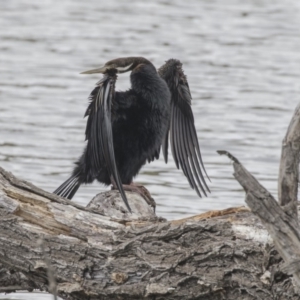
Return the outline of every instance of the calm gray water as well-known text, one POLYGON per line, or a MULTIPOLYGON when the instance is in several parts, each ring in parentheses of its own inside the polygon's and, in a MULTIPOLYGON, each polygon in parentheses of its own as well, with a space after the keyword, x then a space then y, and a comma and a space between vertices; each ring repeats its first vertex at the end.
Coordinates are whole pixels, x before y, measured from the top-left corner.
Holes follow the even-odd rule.
MULTIPOLYGON (((69 176, 74 162, 81 153, 84 146, 85 112, 88 95, 100 77, 96 75, 78 75, 82 71, 99 66, 111 59, 122 56, 144 56, 149 59, 158 67, 169 58, 179 58, 183 63, 193 97, 193 107, 199 139, 206 168, 211 179, 210 187, 212 192, 207 198, 199 199, 181 172, 176 169, 172 160, 166 166, 162 159, 145 166, 136 180, 147 187, 157 202, 157 214, 170 219, 179 218, 213 209, 244 205, 244 193, 232 175, 232 168, 227 158, 217 155, 216 150, 223 149, 230 151, 277 197, 277 177, 281 143, 293 111, 299 101, 300 75, 300 4, 299 0, 247 1, 230 0, 202 1, 197 0, 183 1, 162 0, 148 1, 96 1, 66 0, 60 1, 42 0, 0 1, 0 166, 48 191, 52 191, 69 176)), ((84 205, 97 193, 106 189, 99 183, 81 188, 73 200, 84 205)), ((129 86, 129 74, 120 75, 117 87, 122 90, 129 86)), ((24 299, 21 294, 0 297, 24 299)), ((40 294, 35 294, 36 299, 47 299, 40 294)), ((25 299, 33 299, 31 295, 25 295, 25 299)))

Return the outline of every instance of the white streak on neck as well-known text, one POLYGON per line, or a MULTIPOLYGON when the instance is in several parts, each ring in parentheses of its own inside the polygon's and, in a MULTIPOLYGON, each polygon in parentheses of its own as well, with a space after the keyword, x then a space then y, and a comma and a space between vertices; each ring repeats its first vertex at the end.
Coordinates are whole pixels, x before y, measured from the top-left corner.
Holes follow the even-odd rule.
POLYGON ((124 72, 128 71, 133 64, 132 62, 131 64, 125 67, 117 67, 116 69, 120 72, 124 72))

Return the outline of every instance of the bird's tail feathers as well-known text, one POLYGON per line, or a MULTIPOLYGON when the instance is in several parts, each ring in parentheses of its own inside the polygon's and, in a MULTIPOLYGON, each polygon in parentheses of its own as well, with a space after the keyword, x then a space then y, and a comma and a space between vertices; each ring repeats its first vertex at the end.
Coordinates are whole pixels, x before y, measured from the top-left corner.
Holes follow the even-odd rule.
POLYGON ((59 195, 59 196, 67 198, 71 200, 77 191, 81 183, 80 184, 80 180, 78 174, 75 174, 68 179, 56 189, 53 193, 59 195))

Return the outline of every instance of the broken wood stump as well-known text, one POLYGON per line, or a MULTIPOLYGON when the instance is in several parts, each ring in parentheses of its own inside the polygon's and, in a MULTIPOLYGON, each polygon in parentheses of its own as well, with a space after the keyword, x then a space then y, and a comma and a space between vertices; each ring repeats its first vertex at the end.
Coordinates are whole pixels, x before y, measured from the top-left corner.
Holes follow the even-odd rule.
POLYGON ((300 109, 298 105, 283 143, 279 182, 279 205, 274 198, 242 165, 236 158, 226 151, 218 152, 226 155, 233 161, 234 175, 246 191, 246 201, 252 211, 244 207, 209 212, 188 218, 170 221, 157 217, 141 196, 126 193, 134 214, 128 213, 117 191, 112 191, 96 196, 86 208, 65 199, 44 191, 0 168, 0 292, 11 292, 19 290, 31 291, 35 290, 48 291, 58 295, 64 299, 77 300, 123 300, 137 299, 208 300, 228 299, 299 300, 300 273, 299 269, 300 253, 298 209, 297 202, 298 181, 300 109))
MULTIPOLYGON (((272 245, 272 241, 264 227, 252 213, 245 207, 210 212, 181 220, 169 221, 156 217, 150 208, 141 203, 138 207, 144 207, 145 215, 133 212, 132 216, 127 213, 121 199, 116 191, 107 192, 106 197, 98 196, 86 208, 52 194, 41 190, 29 183, 18 179, 4 170, 0 168, 0 282, 1 292, 9 292, 19 290, 35 290, 50 291, 45 256, 49 259, 57 284, 57 294, 64 299, 256 299, 276 299, 297 299, 291 278, 280 269, 282 262, 272 245), (99 201, 111 197, 107 210, 99 205, 99 201), (43 247, 38 243, 42 239, 43 247), (114 214, 112 207, 116 210, 114 214)), ((131 209, 137 208, 132 203, 132 197, 128 193, 131 209)), ((145 201, 139 197, 139 202, 145 201)))

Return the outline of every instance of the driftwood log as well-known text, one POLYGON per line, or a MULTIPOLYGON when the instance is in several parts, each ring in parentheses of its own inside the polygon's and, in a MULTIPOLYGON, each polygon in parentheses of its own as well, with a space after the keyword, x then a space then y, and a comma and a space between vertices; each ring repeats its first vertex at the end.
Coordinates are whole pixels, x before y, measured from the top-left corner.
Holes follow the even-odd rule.
POLYGON ((215 211, 179 220, 169 221, 157 217, 146 203, 135 194, 127 194, 133 211, 132 215, 128 215, 121 199, 115 190, 96 196, 86 208, 40 189, 27 182, 18 179, 0 167, 0 292, 11 292, 19 290, 36 290, 48 291, 65 299, 156 299, 201 299, 205 300, 232 299, 279 299, 300 299, 299 287, 300 245, 297 205, 298 168, 294 165, 299 163, 300 115, 298 105, 283 144, 282 156, 279 179, 279 203, 284 206, 280 207, 273 197, 230 153, 222 150, 218 153, 228 155, 233 161, 234 175, 246 191, 246 202, 253 212, 244 207, 215 211))

